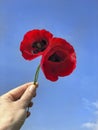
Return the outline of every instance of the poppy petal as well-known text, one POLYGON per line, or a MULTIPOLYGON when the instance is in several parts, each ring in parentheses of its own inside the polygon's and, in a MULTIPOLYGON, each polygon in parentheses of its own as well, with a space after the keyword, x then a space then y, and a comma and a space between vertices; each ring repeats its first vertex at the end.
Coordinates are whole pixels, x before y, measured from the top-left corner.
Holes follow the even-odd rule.
POLYGON ((50 37, 51 39, 53 35, 48 31, 43 29, 44 30, 33 29, 35 30, 28 31, 24 36, 22 42, 21 40, 20 49, 21 53, 22 51, 22 56, 27 60, 31 60, 43 54, 44 50, 46 50, 49 44, 50 37))
POLYGON ((58 77, 61 76, 61 77, 66 76, 72 73, 76 66, 76 54, 74 48, 65 40, 61 38, 52 38, 50 42, 50 45, 43 55, 42 58, 41 63, 41 67, 43 71, 43 72, 48 80, 54 81, 58 80, 58 77))

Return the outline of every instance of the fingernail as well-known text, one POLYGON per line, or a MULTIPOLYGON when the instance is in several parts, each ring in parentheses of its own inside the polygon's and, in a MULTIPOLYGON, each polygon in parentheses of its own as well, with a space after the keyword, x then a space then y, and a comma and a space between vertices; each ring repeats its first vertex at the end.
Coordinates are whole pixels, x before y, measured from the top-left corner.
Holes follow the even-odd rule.
POLYGON ((33 83, 36 87, 37 89, 38 85, 38 82, 34 83, 33 83))
POLYGON ((36 87, 35 88, 35 84, 34 86, 33 84, 29 86, 29 91, 34 91, 36 87))

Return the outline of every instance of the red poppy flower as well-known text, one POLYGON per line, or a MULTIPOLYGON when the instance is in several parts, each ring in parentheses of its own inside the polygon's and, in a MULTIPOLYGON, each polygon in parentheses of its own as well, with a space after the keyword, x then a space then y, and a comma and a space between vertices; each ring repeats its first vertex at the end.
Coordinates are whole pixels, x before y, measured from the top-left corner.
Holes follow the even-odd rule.
POLYGON ((44 30, 40 30, 36 29, 34 30, 32 30, 28 32, 24 35, 23 41, 21 42, 20 49, 21 53, 22 51, 22 56, 27 60, 31 60, 42 54, 43 54, 44 50, 46 50, 46 49, 49 44, 49 39, 52 38, 53 35, 49 32, 43 29, 44 30))
POLYGON ((76 55, 74 49, 66 40, 59 38, 52 38, 50 42, 50 45, 45 52, 42 57, 41 63, 41 67, 45 75, 48 80, 54 81, 58 80, 58 76, 62 76, 60 77, 66 76, 72 73, 76 66, 76 55))

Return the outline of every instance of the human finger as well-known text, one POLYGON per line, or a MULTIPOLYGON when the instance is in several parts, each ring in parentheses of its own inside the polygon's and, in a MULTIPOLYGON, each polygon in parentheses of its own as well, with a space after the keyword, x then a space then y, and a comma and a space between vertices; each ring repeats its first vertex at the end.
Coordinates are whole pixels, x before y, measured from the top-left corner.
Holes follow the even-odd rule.
POLYGON ((35 96, 36 92, 37 85, 33 84, 31 84, 27 89, 22 96, 19 101, 21 102, 21 104, 20 102, 21 106, 26 107, 28 107, 29 103, 30 103, 32 98, 35 96))
POLYGON ((21 97, 28 87, 32 84, 33 84, 33 82, 29 82, 29 83, 24 84, 14 89, 13 89, 7 93, 2 96, 8 97, 12 100, 15 101, 19 99, 20 97, 21 99, 21 97))

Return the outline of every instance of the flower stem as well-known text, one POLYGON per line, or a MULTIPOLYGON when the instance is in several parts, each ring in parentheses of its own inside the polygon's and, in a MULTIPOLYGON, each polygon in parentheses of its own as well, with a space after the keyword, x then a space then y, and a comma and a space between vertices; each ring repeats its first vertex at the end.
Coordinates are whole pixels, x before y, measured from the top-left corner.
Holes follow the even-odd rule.
POLYGON ((38 79, 39 72, 40 68, 40 64, 39 64, 36 71, 34 79, 34 83, 35 85, 38 79))

